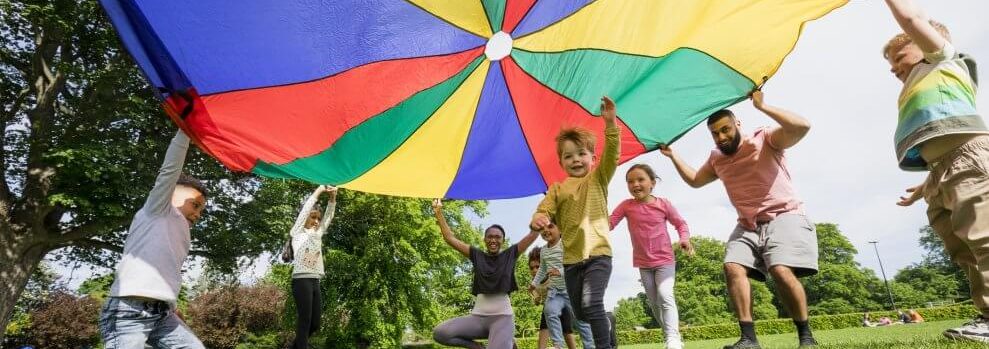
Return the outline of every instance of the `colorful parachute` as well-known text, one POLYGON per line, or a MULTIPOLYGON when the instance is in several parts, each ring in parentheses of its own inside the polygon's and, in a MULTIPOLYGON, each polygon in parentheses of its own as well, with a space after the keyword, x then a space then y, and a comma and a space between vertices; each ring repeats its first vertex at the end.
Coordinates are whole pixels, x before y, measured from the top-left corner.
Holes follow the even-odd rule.
POLYGON ((368 192, 405 196, 486 199, 517 197, 539 193, 565 176, 558 163, 554 138, 561 126, 585 126, 603 136, 603 122, 593 117, 603 94, 616 99, 622 131, 622 162, 675 140, 716 110, 737 103, 776 71, 795 44, 803 25, 844 4, 848 0, 363 0, 266 0, 244 1, 194 0, 101 0, 124 43, 152 84, 162 93, 171 116, 207 152, 232 169, 275 177, 296 178, 368 192))

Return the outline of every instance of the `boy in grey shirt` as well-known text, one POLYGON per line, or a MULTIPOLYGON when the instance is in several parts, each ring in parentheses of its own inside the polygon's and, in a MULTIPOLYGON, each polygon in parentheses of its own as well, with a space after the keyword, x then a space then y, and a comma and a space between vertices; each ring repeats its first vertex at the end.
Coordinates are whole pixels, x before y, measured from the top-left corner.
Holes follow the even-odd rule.
POLYGON ((206 190, 197 179, 183 175, 182 170, 189 145, 189 138, 181 129, 172 140, 165 155, 164 162, 143 207, 137 212, 129 228, 122 258, 117 267, 116 276, 110 292, 111 297, 103 307, 100 318, 100 331, 107 349, 143 349, 147 343, 156 348, 205 348, 175 311, 178 295, 181 285, 181 269, 190 249, 190 228, 200 217, 206 201, 206 190))

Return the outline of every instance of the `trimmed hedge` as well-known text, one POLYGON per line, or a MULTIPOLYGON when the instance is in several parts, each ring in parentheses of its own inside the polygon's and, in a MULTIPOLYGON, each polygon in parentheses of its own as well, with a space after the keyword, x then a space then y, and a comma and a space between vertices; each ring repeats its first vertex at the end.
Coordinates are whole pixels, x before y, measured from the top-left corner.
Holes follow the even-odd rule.
MULTIPOLYGON (((731 338, 739 336, 739 330, 736 323, 726 323, 722 324, 680 328, 684 341, 691 341, 724 338, 731 338)), ((822 331, 847 328, 860 327, 863 313, 851 313, 835 315, 814 316, 810 318, 811 328, 816 331, 822 331)), ((936 321, 971 318, 979 314, 975 307, 969 305, 916 309, 927 321, 936 321)), ((620 345, 659 343, 665 342, 662 329, 649 329, 641 331, 618 331, 618 341, 620 345)), ((791 319, 756 320, 756 332, 761 335, 791 333, 796 331, 791 319)), ((535 336, 516 340, 519 349, 535 349, 537 345, 535 336)), ((446 347, 430 343, 403 347, 407 349, 438 349, 446 347)), ((893 311, 869 312, 874 319, 884 316, 897 319, 897 312, 893 311)))

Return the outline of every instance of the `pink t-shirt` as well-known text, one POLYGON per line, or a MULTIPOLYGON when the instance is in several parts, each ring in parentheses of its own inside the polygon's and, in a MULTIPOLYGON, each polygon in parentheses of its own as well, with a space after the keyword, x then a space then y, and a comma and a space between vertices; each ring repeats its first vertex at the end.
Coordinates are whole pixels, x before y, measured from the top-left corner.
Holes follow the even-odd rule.
POLYGON ((633 266, 639 268, 650 268, 673 264, 675 260, 673 255, 671 239, 668 234, 667 221, 673 224, 679 234, 681 240, 689 239, 689 230, 687 224, 670 202, 662 198, 656 198, 652 203, 643 203, 633 199, 626 199, 616 207, 610 217, 610 226, 612 230, 623 218, 627 218, 633 249, 633 266))
POLYGON ((772 144, 769 127, 758 128, 749 138, 744 135, 738 150, 733 156, 726 156, 718 149, 714 149, 705 166, 710 166, 719 179, 723 182, 730 200, 738 212, 738 224, 747 229, 754 230, 759 222, 767 222, 784 213, 803 211, 802 204, 797 198, 791 182, 791 178, 785 163, 784 151, 772 144))

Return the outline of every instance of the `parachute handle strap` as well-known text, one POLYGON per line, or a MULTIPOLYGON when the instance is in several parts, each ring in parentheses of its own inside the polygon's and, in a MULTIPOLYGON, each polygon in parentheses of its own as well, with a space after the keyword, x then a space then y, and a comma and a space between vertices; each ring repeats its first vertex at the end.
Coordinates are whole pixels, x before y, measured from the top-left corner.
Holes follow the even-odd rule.
POLYGON ((194 107, 194 100, 193 96, 189 93, 187 89, 182 90, 174 92, 179 96, 184 100, 185 100, 186 104, 182 111, 180 112, 179 117, 180 119, 185 120, 188 115, 193 111, 194 107))
POLYGON ((762 79, 761 83, 757 86, 755 87, 753 91, 761 91, 764 85, 768 82, 769 76, 764 76, 762 79))

